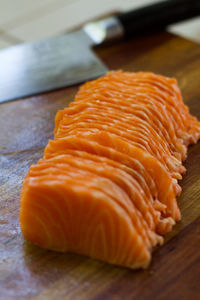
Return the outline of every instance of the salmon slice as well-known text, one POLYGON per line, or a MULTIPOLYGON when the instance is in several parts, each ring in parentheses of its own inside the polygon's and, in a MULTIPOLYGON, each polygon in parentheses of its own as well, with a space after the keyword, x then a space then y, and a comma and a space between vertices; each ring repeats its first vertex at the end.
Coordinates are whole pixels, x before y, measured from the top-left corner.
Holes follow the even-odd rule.
POLYGON ((176 198, 182 191, 177 181, 182 178, 185 168, 182 164, 187 155, 187 146, 191 143, 196 143, 200 137, 200 124, 196 118, 190 114, 188 107, 184 104, 176 80, 148 72, 133 73, 118 71, 113 71, 95 80, 88 82, 81 87, 74 100, 67 108, 58 111, 55 120, 54 140, 50 140, 44 151, 44 157, 36 164, 31 166, 23 184, 21 195, 20 216, 21 229, 25 238, 40 247, 62 252, 68 251, 78 253, 110 263, 131 268, 145 268, 150 264, 152 248, 163 243, 163 235, 171 231, 173 226, 181 217, 176 198))
POLYGON ((33 176, 31 169, 25 180, 25 184, 22 191, 21 214, 20 219, 24 236, 34 243, 41 247, 63 252, 67 251, 85 254, 101 260, 120 265, 132 267, 145 267, 149 264, 150 258, 150 251, 146 246, 142 238, 138 233, 129 216, 123 208, 110 196, 102 190, 102 185, 106 184, 106 190, 109 186, 106 183, 105 179, 101 180, 99 177, 96 182, 96 177, 87 172, 87 176, 83 173, 68 174, 59 165, 58 173, 51 171, 41 175, 41 169, 37 170, 37 166, 33 166, 34 172, 33 176), (56 198, 56 202, 52 200, 56 198), (33 225, 29 226, 30 222, 33 225))

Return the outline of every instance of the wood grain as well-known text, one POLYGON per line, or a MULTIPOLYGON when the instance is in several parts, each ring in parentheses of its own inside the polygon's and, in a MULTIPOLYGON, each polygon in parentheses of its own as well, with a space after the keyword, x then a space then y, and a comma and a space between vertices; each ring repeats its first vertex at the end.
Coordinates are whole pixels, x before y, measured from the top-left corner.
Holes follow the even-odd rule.
MULTIPOLYGON (((79 299, 108 300, 129 299, 171 299, 200 300, 200 175, 200 143, 190 147, 186 162, 187 174, 182 181, 183 192, 178 199, 182 214, 182 221, 177 224, 172 232, 167 236, 165 246, 155 249, 150 269, 143 271, 134 271, 116 267, 73 254, 59 254, 49 251, 42 250, 26 242, 21 235, 18 218, 19 212, 19 198, 22 181, 30 165, 38 160, 42 155, 44 147, 53 134, 55 111, 64 107, 73 99, 78 87, 77 86, 45 94, 0 105, 0 266, 0 299, 79 299)), ((120 69, 132 71, 145 70, 159 73, 177 78, 183 94, 185 103, 189 106, 192 113, 200 118, 200 46, 196 44, 164 32, 144 39, 124 41, 118 44, 96 48, 97 53, 111 69, 120 69)))

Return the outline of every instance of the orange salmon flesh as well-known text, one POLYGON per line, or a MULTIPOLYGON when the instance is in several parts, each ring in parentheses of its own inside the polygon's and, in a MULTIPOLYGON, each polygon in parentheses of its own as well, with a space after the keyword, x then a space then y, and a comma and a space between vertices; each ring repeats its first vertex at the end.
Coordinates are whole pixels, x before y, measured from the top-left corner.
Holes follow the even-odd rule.
POLYGON ((67 107, 57 113, 55 121, 54 139, 49 141, 44 151, 44 156, 36 164, 31 166, 22 186, 20 205, 20 221, 22 233, 26 239, 40 247, 61 252, 73 252, 116 265, 132 268, 147 268, 151 260, 153 248, 164 241, 163 236, 172 230, 173 225, 182 218, 175 198, 182 192, 178 182, 186 170, 182 163, 186 159, 188 145, 197 142, 200 137, 200 122, 190 114, 188 107, 183 103, 182 96, 175 79, 147 72, 134 73, 118 71, 111 71, 98 79, 88 82, 81 86, 73 102, 67 107))

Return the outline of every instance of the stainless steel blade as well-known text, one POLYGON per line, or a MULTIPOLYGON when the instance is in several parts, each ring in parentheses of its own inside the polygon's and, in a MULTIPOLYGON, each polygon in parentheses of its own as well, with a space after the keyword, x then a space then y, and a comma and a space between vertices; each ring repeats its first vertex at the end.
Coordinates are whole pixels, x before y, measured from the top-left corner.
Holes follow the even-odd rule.
POLYGON ((66 35, 27 44, 19 45, 0 51, 0 103, 15 99, 24 97, 56 89, 83 82, 102 75, 107 71, 107 68, 93 52, 91 48, 92 46, 92 41, 83 29, 66 35))

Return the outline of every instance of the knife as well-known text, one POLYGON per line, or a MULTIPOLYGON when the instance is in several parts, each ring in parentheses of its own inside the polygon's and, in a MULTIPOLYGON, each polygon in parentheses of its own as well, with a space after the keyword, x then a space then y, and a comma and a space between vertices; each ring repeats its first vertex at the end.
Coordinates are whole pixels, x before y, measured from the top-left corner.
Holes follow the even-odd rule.
POLYGON ((133 37, 151 33, 165 29, 167 25, 200 15, 200 0, 168 0, 127 12, 95 22, 89 23, 79 30, 64 35, 35 42, 17 45, 0 51, 0 103, 37 94, 81 83, 105 74, 108 70, 107 68, 95 54, 92 49, 93 46, 125 37, 133 37))

